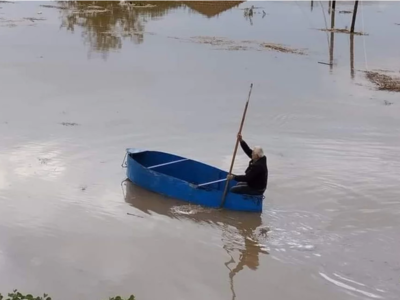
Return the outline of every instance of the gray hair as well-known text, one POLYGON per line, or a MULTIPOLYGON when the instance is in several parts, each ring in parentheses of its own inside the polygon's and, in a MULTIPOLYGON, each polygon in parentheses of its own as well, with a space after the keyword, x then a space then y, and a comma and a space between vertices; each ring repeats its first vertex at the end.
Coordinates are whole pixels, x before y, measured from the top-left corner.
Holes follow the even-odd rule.
POLYGON ((255 154, 260 158, 264 156, 264 154, 263 149, 259 146, 257 146, 253 148, 254 154, 255 154))

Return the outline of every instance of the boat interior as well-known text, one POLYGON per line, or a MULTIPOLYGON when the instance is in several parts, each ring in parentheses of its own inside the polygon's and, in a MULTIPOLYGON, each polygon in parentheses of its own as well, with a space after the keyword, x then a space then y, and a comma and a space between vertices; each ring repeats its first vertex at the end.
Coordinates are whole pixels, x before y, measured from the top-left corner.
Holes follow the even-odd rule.
POLYGON ((197 185, 205 189, 224 190, 226 178, 228 173, 215 167, 193 160, 171 154, 153 151, 146 151, 144 152, 130 154, 131 158, 133 159, 143 166, 151 170, 197 185))

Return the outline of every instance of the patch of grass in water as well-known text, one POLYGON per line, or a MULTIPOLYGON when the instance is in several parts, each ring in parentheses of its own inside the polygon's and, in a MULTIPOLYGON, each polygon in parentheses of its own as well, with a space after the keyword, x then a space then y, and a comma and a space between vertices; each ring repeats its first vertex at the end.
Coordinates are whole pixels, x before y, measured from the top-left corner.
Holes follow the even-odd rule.
POLYGON ((395 92, 400 92, 400 77, 398 76, 390 76, 377 71, 365 71, 367 79, 373 83, 378 87, 378 90, 381 90, 395 92))
POLYGON ((367 36, 368 34, 361 32, 356 32, 356 31, 352 33, 351 34, 350 30, 346 29, 335 28, 331 29, 333 28, 329 29, 319 29, 317 30, 323 31, 337 33, 342 33, 358 35, 363 35, 367 36))
POLYGON ((39 21, 43 21, 47 19, 41 18, 27 17, 23 19, 28 20, 30 20, 32 22, 39 21))
POLYGON ((196 36, 197 37, 192 37, 190 41, 197 43, 204 44, 209 44, 215 46, 223 46, 217 49, 224 50, 255 50, 259 51, 270 50, 285 53, 290 53, 294 54, 305 55, 304 51, 279 44, 254 41, 245 40, 243 41, 235 41, 220 37, 196 36))
POLYGON ((64 9, 68 9, 68 7, 59 6, 49 5, 39 5, 42 7, 49 8, 64 9))
POLYGON ((80 124, 73 122, 62 122, 61 125, 66 126, 77 126, 80 124))
MULTIPOLYGON (((52 300, 52 298, 47 294, 43 294, 43 296, 34 296, 31 294, 23 294, 21 293, 16 289, 12 291, 14 292, 8 293, 6 299, 0 292, 0 300, 52 300)), ((129 298, 125 298, 120 296, 117 296, 109 298, 109 300, 134 300, 136 299, 134 295, 130 295, 129 298)))
POLYGON ((261 46, 268 49, 280 52, 287 53, 298 54, 302 55, 306 54, 304 52, 300 50, 287 47, 279 44, 267 43, 262 43, 261 46))

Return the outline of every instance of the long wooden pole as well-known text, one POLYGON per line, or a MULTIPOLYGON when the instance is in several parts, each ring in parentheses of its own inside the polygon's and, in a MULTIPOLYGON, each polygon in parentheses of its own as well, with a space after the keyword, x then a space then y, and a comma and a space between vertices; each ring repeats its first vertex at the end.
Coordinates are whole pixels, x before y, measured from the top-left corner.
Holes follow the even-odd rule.
MULTIPOLYGON (((243 114, 242 119, 239 130, 238 134, 241 134, 243 126, 245 119, 246 114, 249 102, 251 93, 252 91, 253 83, 251 83, 248 97, 243 114)), ((232 172, 233 167, 235 158, 236 157, 237 149, 239 144, 239 140, 237 136, 234 152, 233 155, 229 172, 230 175, 232 172)), ((226 181, 226 182, 224 191, 220 207, 223 207, 224 204, 226 199, 226 196, 229 184, 229 180, 226 181)))
POLYGON ((331 22, 331 28, 332 30, 330 36, 330 48, 329 52, 330 60, 330 69, 332 72, 333 66, 333 61, 334 43, 334 35, 335 19, 335 15, 336 1, 333 1, 332 3, 331 22))
POLYGON ((358 2, 359 2, 358 0, 356 1, 355 2, 353 13, 352 20, 351 28, 350 32, 353 33, 354 33, 354 30, 356 18, 358 6, 358 2))
POLYGON ((350 64, 351 78, 354 79, 354 35, 352 34, 350 34, 350 64))

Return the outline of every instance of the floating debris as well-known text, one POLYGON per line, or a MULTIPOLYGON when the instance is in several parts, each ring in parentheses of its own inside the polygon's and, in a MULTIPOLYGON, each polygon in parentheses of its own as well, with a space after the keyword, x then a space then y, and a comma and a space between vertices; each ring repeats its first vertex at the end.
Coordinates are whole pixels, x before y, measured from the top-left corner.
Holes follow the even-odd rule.
POLYGON ((395 23, 395 25, 399 25, 400 27, 400 23, 395 23))
POLYGON ((145 218, 143 216, 135 215, 137 214, 127 213, 127 215, 134 216, 140 218, 145 218))
POLYGON ((200 36, 195 36, 197 37, 192 37, 192 41, 199 43, 205 44, 216 45, 220 46, 221 45, 230 45, 235 43, 222 37, 220 38, 216 37, 200 36))
POLYGON ((68 9, 68 7, 59 6, 49 5, 39 5, 42 7, 49 8, 64 9, 68 9))
POLYGON ((38 160, 39 160, 41 164, 46 164, 52 160, 48 158, 38 158, 38 160))
POLYGON ((245 8, 244 11, 244 16, 249 16, 249 17, 253 16, 253 11, 254 7, 252 4, 251 8, 245 8))
POLYGON ((368 79, 377 86, 379 90, 382 90, 396 92, 400 92, 400 77, 396 76, 391 76, 375 71, 365 71, 367 79, 368 79))
POLYGON ((242 46, 238 45, 236 46, 228 46, 225 50, 237 51, 238 50, 248 50, 249 48, 245 46, 242 46))
POLYGON ((259 231, 261 236, 266 237, 268 232, 270 231, 270 228, 266 226, 259 229, 259 231))
POLYGON ((384 100, 384 105, 388 106, 393 104, 393 103, 386 100, 384 100))
POLYGON ((61 125, 66 126, 78 126, 79 124, 78 123, 70 122, 62 122, 61 125))
POLYGON ((323 31, 335 33, 342 33, 358 35, 363 35, 367 36, 368 34, 361 32, 356 32, 356 31, 352 33, 351 34, 350 30, 346 29, 334 28, 330 28, 332 29, 319 29, 317 30, 323 31))
POLYGON ((23 18, 26 20, 30 20, 32 22, 39 21, 43 21, 47 19, 41 18, 35 18, 31 17, 33 18, 23 18))
POLYGON ((280 52, 287 53, 291 53, 295 54, 304 55, 304 52, 300 50, 291 48, 288 47, 280 44, 264 43, 262 43, 261 46, 268 49, 280 52))
POLYGON ((18 25, 25 25, 30 26, 34 26, 37 24, 31 24, 36 22, 34 21, 42 21, 47 20, 43 18, 25 17, 27 18, 20 19, 16 19, 14 20, 10 19, 0 18, 0 27, 15 27, 18 25), (31 22, 26 22, 29 21, 31 22))
POLYGON ((346 10, 343 10, 339 11, 339 13, 344 14, 350 14, 353 12, 351 11, 346 10))
POLYGON ((331 66, 333 66, 333 64, 332 63, 320 62, 320 61, 317 63, 331 66))
MULTIPOLYGON (((225 39, 227 38, 219 37, 197 36, 192 38, 188 41, 204 44, 208 44, 214 46, 223 46, 218 48, 222 50, 255 50, 260 51, 271 50, 284 53, 289 53, 303 55, 305 54, 303 50, 296 49, 280 44, 270 43, 255 41, 243 40, 245 41, 236 41, 225 39)), ((179 39, 178 37, 174 39, 179 39)))

